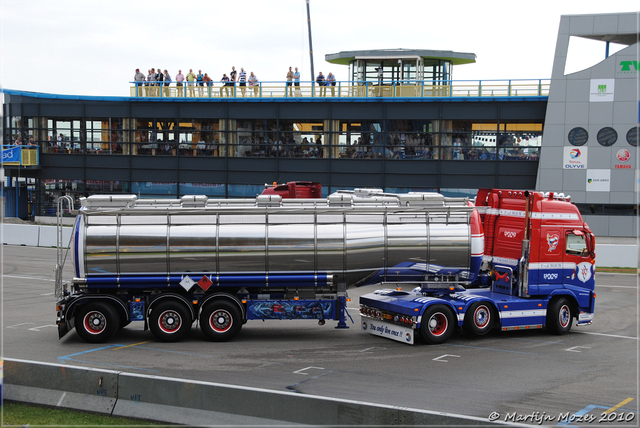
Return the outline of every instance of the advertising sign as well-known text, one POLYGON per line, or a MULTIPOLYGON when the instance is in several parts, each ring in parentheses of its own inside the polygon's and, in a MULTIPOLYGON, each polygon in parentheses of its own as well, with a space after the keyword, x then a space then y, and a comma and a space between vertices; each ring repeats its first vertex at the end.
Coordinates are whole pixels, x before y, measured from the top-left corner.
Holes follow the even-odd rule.
POLYGON ((591 79, 590 88, 590 102, 614 102, 614 87, 615 79, 591 79))
POLYGON ((627 149, 621 149, 617 151, 616 155, 616 159, 618 163, 615 164, 615 169, 632 169, 632 167, 630 163, 631 155, 630 151, 627 149))
POLYGON ((17 146, 2 151, 2 163, 4 164, 19 165, 21 158, 21 146, 17 146))
POLYGON ((570 146, 568 147, 564 147, 563 165, 563 169, 587 169, 587 154, 588 150, 587 147, 574 147, 570 146))
POLYGON ((592 170, 587 170, 586 191, 595 191, 610 192, 610 180, 611 170, 607 169, 590 169, 592 170))

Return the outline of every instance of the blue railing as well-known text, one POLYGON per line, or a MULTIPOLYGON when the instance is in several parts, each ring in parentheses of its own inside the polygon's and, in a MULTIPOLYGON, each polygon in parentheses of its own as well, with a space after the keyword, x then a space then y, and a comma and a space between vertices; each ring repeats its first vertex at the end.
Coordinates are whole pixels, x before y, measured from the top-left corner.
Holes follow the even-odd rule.
POLYGON ((3 145, 2 156, 2 161, 3 165, 31 166, 35 166, 39 165, 39 153, 38 146, 26 145, 28 146, 16 145, 3 145))
POLYGON ((241 84, 224 82, 183 82, 182 86, 177 86, 176 82, 130 82, 130 97, 175 98, 337 98, 366 98, 370 97, 385 98, 482 97, 531 97, 548 96, 550 83, 550 79, 512 79, 506 80, 433 81, 429 80, 420 81, 414 80, 372 82, 368 81, 338 81, 331 84, 308 81, 300 82, 271 81, 241 84))

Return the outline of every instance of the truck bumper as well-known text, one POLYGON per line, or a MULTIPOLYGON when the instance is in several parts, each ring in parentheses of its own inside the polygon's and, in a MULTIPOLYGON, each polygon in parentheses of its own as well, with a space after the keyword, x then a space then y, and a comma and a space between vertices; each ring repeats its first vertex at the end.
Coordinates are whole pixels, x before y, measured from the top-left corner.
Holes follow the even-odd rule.
POLYGON ((404 343, 414 344, 415 336, 415 330, 411 328, 405 327, 390 323, 361 316, 361 326, 362 330, 374 335, 384 337, 404 343))

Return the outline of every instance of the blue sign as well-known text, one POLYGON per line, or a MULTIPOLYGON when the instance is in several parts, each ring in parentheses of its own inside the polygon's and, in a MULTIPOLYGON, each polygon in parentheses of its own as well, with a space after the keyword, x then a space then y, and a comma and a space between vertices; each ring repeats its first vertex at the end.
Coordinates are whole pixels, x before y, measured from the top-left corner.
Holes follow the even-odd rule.
POLYGON ((21 158, 21 147, 17 146, 2 151, 2 163, 8 164, 9 163, 15 163, 20 164, 21 158))

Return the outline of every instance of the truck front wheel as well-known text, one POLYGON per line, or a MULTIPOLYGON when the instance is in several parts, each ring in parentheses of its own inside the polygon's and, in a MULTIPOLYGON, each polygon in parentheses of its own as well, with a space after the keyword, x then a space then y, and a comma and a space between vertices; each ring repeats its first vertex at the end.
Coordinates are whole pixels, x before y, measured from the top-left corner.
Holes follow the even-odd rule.
POLYGON ((112 306, 106 303, 100 302, 91 302, 81 307, 75 318, 75 325, 78 335, 84 340, 91 343, 101 343, 107 341, 119 328, 119 318, 112 306))
POLYGON ((434 305, 426 309, 422 317, 421 330, 422 335, 427 342, 431 344, 441 344, 448 340, 453 334, 455 326, 455 317, 451 309, 443 305, 434 305))
POLYGON ((160 303, 152 309, 149 319, 149 327, 153 335, 159 340, 165 342, 173 342, 178 341, 184 337, 188 332, 191 326, 191 318, 188 309, 182 304, 178 302, 169 301, 160 303))
POLYGON ((242 324, 241 316, 239 308, 232 302, 223 300, 218 300, 207 304, 202 310, 200 317, 200 323, 201 329, 205 336, 210 340, 220 342, 229 340, 233 337, 240 331, 242 324))
POLYGON ((571 309, 571 305, 569 300, 563 297, 556 300, 552 301, 547 310, 547 329, 552 333, 561 335, 569 332, 571 328, 573 319, 571 309))
POLYGON ((484 335, 492 329, 494 321, 493 312, 488 303, 484 302, 476 302, 466 312, 463 326, 465 330, 479 336, 484 335))

